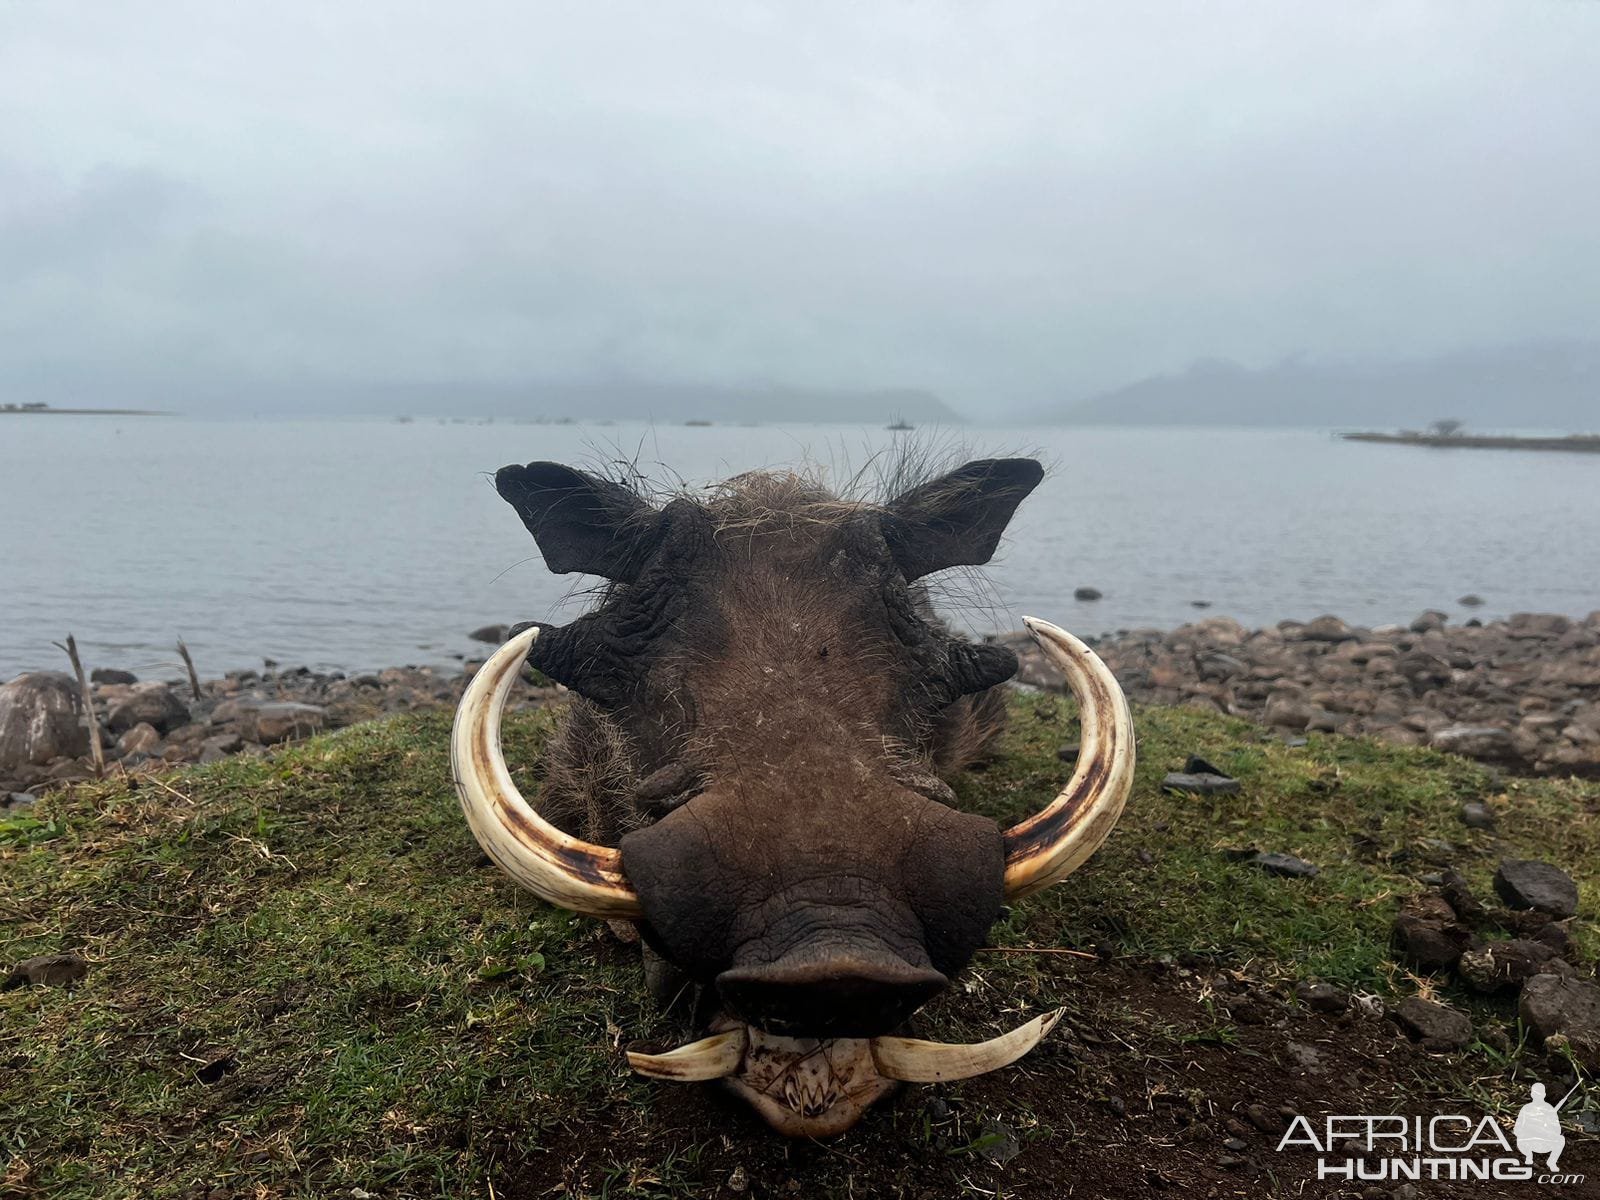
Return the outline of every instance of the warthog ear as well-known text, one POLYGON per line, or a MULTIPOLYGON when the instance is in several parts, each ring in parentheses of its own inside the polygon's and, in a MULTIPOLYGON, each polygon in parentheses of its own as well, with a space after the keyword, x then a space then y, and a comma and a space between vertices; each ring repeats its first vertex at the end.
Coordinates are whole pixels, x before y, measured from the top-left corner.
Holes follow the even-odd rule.
POLYGON ((549 570, 555 573, 583 572, 622 582, 633 582, 654 525, 655 510, 625 486, 551 461, 503 466, 496 474, 495 485, 500 496, 512 505, 534 538, 549 570))
POLYGON ((981 565, 989 562, 1016 508, 1043 478, 1043 467, 1031 458, 976 460, 901 495, 887 505, 881 526, 891 551, 908 581, 956 565, 981 565))

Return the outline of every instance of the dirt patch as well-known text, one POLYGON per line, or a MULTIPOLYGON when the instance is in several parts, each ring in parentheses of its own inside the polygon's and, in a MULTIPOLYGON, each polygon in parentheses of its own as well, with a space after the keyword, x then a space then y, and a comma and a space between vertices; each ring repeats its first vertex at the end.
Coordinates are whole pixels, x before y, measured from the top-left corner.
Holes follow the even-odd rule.
MULTIPOLYGON (((710 1086, 659 1087, 645 1109, 621 1106, 589 1122, 561 1124, 536 1150, 507 1144, 493 1178, 496 1194, 510 1200, 560 1194, 932 1197, 960 1196, 1144 1198, 1152 1195, 1358 1197, 1395 1195, 1406 1180, 1378 1183, 1318 1179, 1318 1154, 1309 1147, 1277 1148, 1297 1115, 1322 1138, 1327 1115, 1469 1116, 1476 1124, 1495 1108, 1509 1140, 1510 1116, 1479 1078, 1482 1060, 1429 1054, 1407 1041, 1388 1018, 1357 1003, 1338 1016, 1309 1012, 1276 987, 1231 974, 1155 964, 1068 962, 1056 970, 1069 1011, 1048 1042, 1016 1067, 954 1087, 907 1087, 845 1136, 823 1143, 777 1139, 744 1105, 710 1086)), ((1423 1181, 1400 1196, 1488 1198, 1562 1194, 1562 1188, 1529 1182, 1423 1181)), ((1570 1132, 1560 1172, 1586 1175, 1587 1183, 1566 1186, 1577 1197, 1600 1180, 1600 1139, 1570 1132)), ((1329 1154, 1330 1161, 1360 1158, 1370 1173, 1384 1156, 1345 1146, 1329 1154)))

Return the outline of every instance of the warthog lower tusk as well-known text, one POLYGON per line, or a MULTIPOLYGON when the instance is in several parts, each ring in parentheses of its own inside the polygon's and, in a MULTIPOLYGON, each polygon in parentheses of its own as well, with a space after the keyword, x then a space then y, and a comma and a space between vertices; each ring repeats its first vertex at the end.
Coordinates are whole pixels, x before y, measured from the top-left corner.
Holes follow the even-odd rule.
POLYGON ((872 1039, 871 1050, 879 1071, 884 1077, 907 1082, 926 1083, 961 1080, 978 1076, 1011 1064, 1032 1050, 1054 1026, 1063 1014, 1063 1008, 1033 1019, 1007 1033, 984 1042, 972 1044, 945 1043, 889 1036, 872 1039))
POLYGON ((652 1078, 684 1082, 708 1081, 727 1077, 737 1072, 743 1060, 748 1040, 745 1028, 741 1027, 693 1042, 661 1054, 651 1054, 628 1051, 627 1058, 630 1066, 635 1072, 652 1078))
MULTIPOLYGON (((873 1066, 880 1078, 905 1082, 928 1083, 968 1079, 1010 1065, 1031 1051, 1055 1025, 1065 1010, 1059 1009, 1032 1019, 1007 1033, 977 1044, 945 1043, 884 1035, 868 1041, 873 1066)), ((628 1063, 635 1072, 652 1078, 682 1082, 710 1081, 740 1074, 750 1037, 747 1028, 742 1026, 685 1045, 663 1054, 627 1052, 628 1063)), ((764 1036, 768 1045, 792 1045, 801 1056, 813 1054, 816 1047, 834 1044, 764 1036)))

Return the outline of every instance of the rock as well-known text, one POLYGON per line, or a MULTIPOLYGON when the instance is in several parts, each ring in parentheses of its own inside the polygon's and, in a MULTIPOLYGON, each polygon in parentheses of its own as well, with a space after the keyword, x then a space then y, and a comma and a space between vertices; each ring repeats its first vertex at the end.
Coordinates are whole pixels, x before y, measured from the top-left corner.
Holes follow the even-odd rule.
POLYGON ((1441 631, 1445 629, 1448 615, 1442 611, 1429 609, 1418 615, 1409 625, 1410 632, 1417 633, 1424 633, 1434 631, 1441 631))
POLYGON ((82 722, 82 704, 76 680, 61 672, 34 672, 24 674, 0 687, 0 770, 13 770, 28 766, 42 766, 62 757, 78 757, 89 752, 89 732, 82 722))
POLYGON ((1498 760, 1518 758, 1518 754, 1510 731, 1505 728, 1490 726, 1451 725, 1433 732, 1429 742, 1432 748, 1473 758, 1498 760))
POLYGON ((1577 910, 1578 894, 1576 884, 1567 873, 1552 865, 1534 860, 1503 860, 1495 874, 1494 889, 1508 907, 1515 909, 1535 909, 1561 919, 1573 916, 1577 910))
POLYGON ((31 793, 23 792, 9 792, 0 804, 0 810, 15 812, 32 806, 37 803, 37 797, 31 793))
POLYGON ((1331 615, 1318 616, 1300 628, 1297 635, 1298 640, 1334 643, 1355 640, 1357 636, 1345 622, 1339 618, 1331 615))
POLYGON ((1557 956, 1555 951, 1540 942, 1521 939, 1493 943, 1477 949, 1470 949, 1463 954, 1456 966, 1457 974, 1475 990, 1485 993, 1493 993, 1517 987, 1531 977, 1551 970, 1549 965, 1557 956))
POLYGON ((1175 772, 1165 775, 1161 785, 1164 790, 1202 795, 1230 795, 1239 793, 1241 785, 1239 781, 1225 776, 1207 773, 1181 773, 1175 772))
MULTIPOLYGON (((227 734, 221 735, 264 744, 274 744, 295 736, 308 736, 325 728, 328 722, 328 710, 322 706, 292 701, 266 701, 247 698, 240 698, 219 704, 210 716, 211 724, 230 727, 227 734)), ((384 681, 389 686, 400 680, 384 681)))
POLYGON ((1470 1018, 1463 1012, 1414 996, 1401 1002, 1390 1014, 1410 1038, 1430 1050, 1452 1050, 1462 1048, 1472 1040, 1473 1029, 1470 1018))
POLYGON ((491 624, 479 628, 473 631, 468 635, 471 640, 498 646, 508 639, 508 626, 504 624, 491 624))
POLYGON ((1403 958, 1412 965, 1426 971, 1446 970, 1454 966, 1472 942, 1471 931, 1459 925, 1455 912, 1443 898, 1430 895, 1412 897, 1404 902, 1393 926, 1394 940, 1403 958))
POLYGON ((132 673, 118 669, 106 668, 97 668, 90 673, 90 682, 97 684, 133 685, 138 682, 137 677, 132 673))
POLYGON ((1485 602, 1482 597, 1476 594, 1470 593, 1458 598, 1456 603, 1464 607, 1477 607, 1482 606, 1485 602))
POLYGON ((124 756, 134 753, 154 754, 161 745, 161 736, 152 724, 142 722, 135 725, 122 734, 117 743, 118 754, 124 756))
POLYGON ((1020 1141, 1014 1129, 1001 1121, 992 1120, 985 1123, 982 1132, 976 1144, 980 1155, 991 1162, 1002 1165, 1017 1157, 1021 1152, 1020 1141))
POLYGON ((292 702, 263 703, 252 711, 254 740, 266 745, 275 744, 292 737, 303 737, 319 732, 327 725, 327 710, 319 706, 292 702))
POLYGON ((1522 640, 1556 638, 1568 632, 1572 627, 1572 620, 1562 615, 1554 614, 1515 613, 1506 620, 1506 633, 1510 638, 1522 640))
POLYGON ((1469 801, 1462 804, 1458 810, 1458 817, 1462 824, 1474 829, 1489 830, 1495 827, 1495 818, 1493 812, 1483 802, 1469 801))
POLYGON ((190 721, 189 709, 167 685, 160 683, 149 683, 135 686, 127 695, 112 704, 106 721, 113 733, 121 734, 141 723, 149 724, 159 733, 163 734, 190 721))
POLYGON ((1 991, 27 985, 42 986, 64 986, 78 981, 85 977, 89 968, 88 961, 79 955, 70 953, 37 955, 17 963, 0 987, 1 991))
POLYGON ((1057 754, 1058 760, 1065 763, 1076 763, 1080 753, 1080 745, 1069 742, 1058 747, 1057 754))
POLYGON ((1270 726, 1295 730, 1304 730, 1312 717, 1313 710, 1298 694, 1278 692, 1269 696, 1262 714, 1262 721, 1270 726))
POLYGON ((1289 854, 1278 852, 1261 852, 1253 855, 1247 861, 1270 874, 1283 877, 1302 878, 1313 878, 1320 874, 1320 868, 1310 863, 1289 854))
POLYGON ((1529 979, 1523 988, 1518 1007, 1519 1014, 1525 1025, 1542 1040, 1563 1036, 1579 1062, 1591 1071, 1600 1070, 1600 985, 1587 981, 1566 978, 1553 974, 1541 974, 1529 979))
POLYGON ((1077 587, 1074 592, 1074 599, 1080 601, 1097 601, 1103 598, 1103 593, 1098 589, 1091 587, 1077 587))
POLYGON ((1294 1041, 1290 1041, 1285 1044, 1285 1050, 1290 1059, 1299 1067, 1310 1072, 1319 1072, 1323 1066, 1322 1052, 1312 1046, 1294 1041))
POLYGON ((1303 982, 1296 985, 1296 997, 1308 1008, 1314 1011, 1331 1014, 1343 1012, 1348 1006, 1348 997, 1343 991, 1333 985, 1323 982, 1303 982))

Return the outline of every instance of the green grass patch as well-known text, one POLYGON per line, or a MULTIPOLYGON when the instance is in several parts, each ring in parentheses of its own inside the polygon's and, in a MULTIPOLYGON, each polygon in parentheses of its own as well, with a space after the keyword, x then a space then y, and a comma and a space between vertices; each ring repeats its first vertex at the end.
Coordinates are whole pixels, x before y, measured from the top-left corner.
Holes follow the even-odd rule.
MULTIPOLYGON (((103 1197, 222 1195, 482 1196, 495 1161, 543 1145, 559 1147, 576 1123, 601 1123, 623 1142, 649 1129, 651 1088, 621 1068, 618 1046, 660 1028, 632 953, 611 942, 598 924, 541 905, 482 863, 448 786, 447 715, 401 717, 312 740, 267 759, 240 758, 155 779, 108 781, 45 798, 29 816, 0 818, 0 967, 34 954, 74 950, 91 960, 89 977, 71 989, 23 987, 0 995, 0 1196, 103 1197)), ((1202 955, 1269 975, 1312 976, 1379 992, 1415 990, 1391 959, 1386 938, 1397 901, 1446 860, 1485 894, 1500 854, 1547 858, 1578 874, 1587 915, 1600 898, 1600 785, 1502 780, 1462 759, 1329 737, 1292 750, 1242 723, 1179 709, 1140 711, 1140 783, 1118 830, 1090 865, 1062 886, 1018 906, 992 935, 1000 947, 1100 949, 1125 956, 1202 955), (1241 796, 1207 799, 1161 794, 1158 780, 1196 751, 1245 782, 1241 796), (1323 868, 1317 879, 1277 879, 1222 853, 1243 846, 1291 852, 1323 868), (1497 835, 1466 830, 1454 817, 1462 799, 1485 799, 1500 817, 1497 835)), ((957 788, 965 805, 1009 822, 1051 797, 1066 773, 1054 752, 1070 735, 1067 703, 1020 695, 1001 758, 957 788)), ((930 1016, 941 1030, 992 1028, 1055 1001, 1048 956, 988 952, 930 1016)), ((608 1195, 660 1195, 692 1190, 697 1142, 676 1138, 647 1172, 619 1161, 608 1195)), ((556 717, 545 711, 512 717, 505 737, 511 761, 534 764, 556 717)), ((1593 932, 1579 928, 1584 955, 1600 951, 1593 932)))

